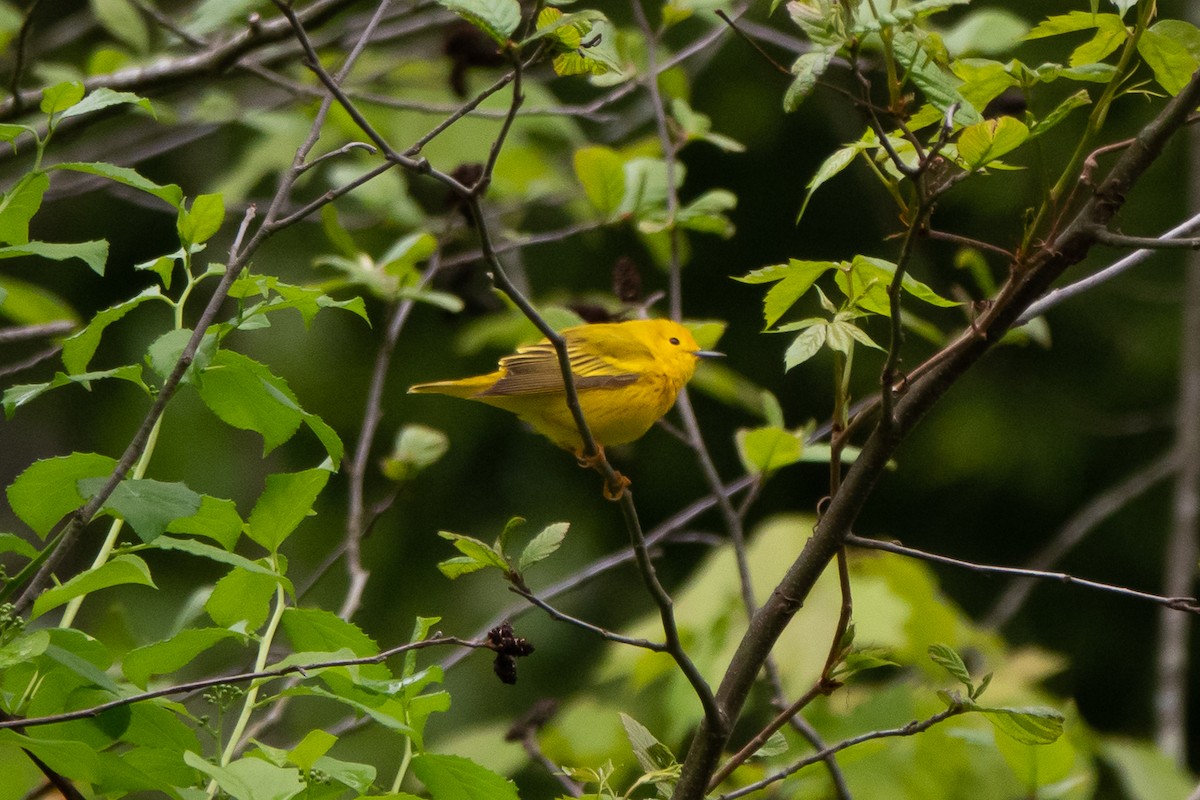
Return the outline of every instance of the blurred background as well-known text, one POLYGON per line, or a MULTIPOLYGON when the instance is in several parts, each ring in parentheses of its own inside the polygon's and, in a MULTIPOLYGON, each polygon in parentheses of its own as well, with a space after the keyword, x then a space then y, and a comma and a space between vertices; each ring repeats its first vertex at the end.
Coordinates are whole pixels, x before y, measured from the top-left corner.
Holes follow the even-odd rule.
MULTIPOLYGON (((968 560, 1024 565, 1099 494, 1160 460, 1173 444, 1185 252, 1167 251, 1135 270, 1052 310, 1038 340, 1000 347, 954 388, 903 446, 855 531, 968 560)), ((509 342, 485 327, 502 310, 476 260, 444 270, 436 285, 465 299, 460 315, 418 303, 401 336, 386 389, 383 428, 374 449, 382 458, 399 427, 416 422, 447 432, 448 455, 405 486, 364 546, 371 577, 357 623, 385 645, 407 638, 415 615, 440 615, 445 632, 468 635, 514 599, 497 580, 476 576, 451 583, 434 566, 453 552, 438 529, 492 539, 511 516, 527 517, 530 531, 563 519, 573 526, 562 551, 536 575, 546 584, 625 544, 618 508, 599 498, 597 478, 501 411, 442 398, 406 396, 411 383, 488 371, 509 342)), ((725 35, 672 77, 718 132, 746 145, 740 154, 695 141, 682 150, 684 200, 718 187, 737 194, 733 237, 691 235, 682 285, 685 317, 728 323, 718 348, 730 356, 724 366, 778 396, 790 427, 830 416, 832 367, 825 353, 784 375, 785 336, 762 334, 762 288, 731 279, 789 258, 843 260, 858 254, 895 259, 901 224, 888 197, 859 163, 821 187, 797 224, 806 185, 829 152, 861 136, 865 120, 838 91, 821 88, 792 115, 780 109, 788 80, 736 36, 725 35)), ((203 256, 220 264, 245 205, 266 200, 308 126, 314 102, 235 71, 148 90, 159 118, 120 113, 56 134, 49 160, 108 160, 196 193, 225 192, 228 222, 203 256)), ((1101 732, 1152 735, 1156 606, 1046 582, 1036 587, 1001 632, 1015 644, 1035 643, 1068 661, 1048 686, 1077 702, 1080 716, 1101 732)), ((173 217, 158 206, 84 177, 58 173, 31 233, 50 242, 107 238, 112 249, 103 279, 77 262, 5 261, 0 274, 53 291, 83 320, 151 284, 153 276, 132 266, 177 248, 173 217)), ((639 91, 595 116, 532 116, 519 122, 488 199, 497 231, 556 232, 588 215, 569 162, 572 149, 591 142, 625 147, 654 140, 647 94, 639 91)), ((352 446, 387 308, 368 297, 371 327, 353 315, 324 311, 307 330, 298 316, 275 315, 271 329, 233 334, 227 345, 265 362, 352 446)), ((319 443, 304 432, 264 458, 259 436, 222 425, 189 389, 168 410, 150 475, 236 501, 246 514, 268 473, 310 467, 324 458, 319 443)), ((135 388, 111 383, 57 389, 0 422, 0 479, 6 485, 34 460, 75 451, 119 455, 148 405, 135 388)), ((540 305, 610 304, 613 264, 623 257, 636 263, 646 294, 666 289, 666 276, 631 226, 612 226, 505 253, 504 263, 540 305)), ((1105 519, 1052 568, 1150 592, 1161 591, 1172 484, 1163 477, 1105 519)), ((600 651, 595 640, 531 614, 522 633, 538 644, 516 687, 497 688, 485 657, 471 657, 447 675, 456 713, 509 720, 542 696, 555 696, 578 684, 580 659, 600 651)), ((363 251, 377 256, 402 235, 422 229, 443 237, 447 259, 474 251, 472 234, 434 185, 390 174, 337 203, 338 216, 363 251)), ((937 227, 1006 247, 1016 246, 1041 173, 1027 167, 968 182, 948 194, 933 216, 937 227)), ((63 2, 33 27, 28 86, 138 56, 100 24, 88 4, 63 2)), ((708 491, 690 450, 665 430, 610 454, 634 486, 643 523, 650 528, 708 491)), ((365 55, 359 70, 398 98, 431 103, 454 103, 450 60, 442 55, 445 23, 398 31, 365 55)), ((165 600, 205 579, 200 565, 151 561, 161 590, 155 602, 132 605, 101 595, 85 604, 80 624, 119 641, 168 631, 179 603, 165 600)), ((1131 195, 1117 225, 1128 234, 1156 235, 1192 214, 1187 136, 1180 136, 1131 195)), ((298 283, 330 281, 337 275, 315 263, 334 249, 316 218, 284 231, 259 252, 251 269, 298 283)), ((342 537, 346 484, 336 476, 290 547, 291 573, 302 584, 342 537)), ((828 467, 801 463, 771 478, 748 516, 750 530, 783 511, 811 514, 828 491, 828 467)), ((698 384, 691 394, 720 475, 729 480, 742 473, 733 434, 762 422, 750 408, 713 399, 698 384)), ((651 609, 633 569, 621 569, 585 589, 566 605, 618 627, 651 609)), ((977 281, 961 265, 958 245, 925 241, 911 272, 947 297, 983 299, 977 281)), ((168 322, 166 308, 144 307, 108 330, 95 364, 135 363, 168 322)), ((990 8, 995 31, 1022 30, 1047 13, 1078 9, 1087 4, 1006 0, 950 10, 936 19, 949 32, 969 14, 990 8)), ((424 154, 444 169, 482 160, 497 122, 468 119, 434 142, 424 154)), ((937 567, 945 599, 983 621, 1008 583, 1004 579, 937 567)), ((586 102, 606 90, 538 68, 528 85, 527 109, 586 102)), ((402 146, 437 122, 439 115, 370 106, 371 118, 402 146)), ((659 563, 666 585, 679 588, 708 551, 702 542, 669 545, 659 563)), ((1105 142, 1132 135, 1159 105, 1134 93, 1118 102, 1105 142)), ((786 67, 794 26, 756 6, 747 19, 779 33, 761 45, 786 67)), ((1043 140, 1043 162, 1061 163, 1080 135, 1081 112, 1043 140)), ((366 155, 347 158, 301 187, 311 197, 370 162, 366 155)), ((345 576, 336 566, 305 596, 304 603, 337 608, 345 576)), ((352 3, 326 26, 328 51, 372 9, 352 3)), ((861 399, 878 385, 879 353, 859 352, 854 390, 861 399)), ((1012 53, 1030 65, 1064 56, 1058 40, 1021 43, 1012 53)), ((0 151, 0 181, 8 184, 31 164, 30 149, 0 151)), ((311 85, 291 51, 281 44, 261 56, 293 79, 311 85)), ((5 373, 4 387, 50 379, 55 362, 5 373)), ((706 12, 678 26, 666 40, 675 47, 714 23, 706 12)), ((13 367, 43 344, 0 345, 0 367, 13 367)), ((1109 264, 1122 253, 1098 247, 1068 280, 1109 264)), ((487 65, 466 70, 469 94, 488 86, 501 72, 487 65)), ((920 363, 936 346, 910 335, 903 366, 920 363)), ((965 324, 962 309, 926 314, 944 332, 965 324)), ((688 530, 723 538, 721 519, 710 512, 688 530)), ((11 74, 16 6, 6 5, 9 43, 0 68, 11 74)), ((376 472, 368 479, 368 501, 384 496, 391 484, 376 472)), ((192 5, 162 3, 163 13, 195 20, 192 5)), ((335 113, 330 137, 351 136, 349 120, 335 113)), ((25 530, 0 502, 0 530, 25 530)), ((1163 1, 1160 16, 1181 16, 1190 4, 1163 1)), ((996 282, 1005 276, 1002 258, 984 256, 996 282)), ((246 2, 240 11, 272 16, 265 5, 246 2)), ((619 26, 631 23, 622 9, 605 9, 619 26)), ((846 89, 852 80, 834 69, 829 82, 846 89)), ((1190 716, 1200 715, 1194 681, 1190 716)), ((430 724, 455 726, 453 712, 430 724)), ((92 559, 82 547, 76 569, 92 559)))

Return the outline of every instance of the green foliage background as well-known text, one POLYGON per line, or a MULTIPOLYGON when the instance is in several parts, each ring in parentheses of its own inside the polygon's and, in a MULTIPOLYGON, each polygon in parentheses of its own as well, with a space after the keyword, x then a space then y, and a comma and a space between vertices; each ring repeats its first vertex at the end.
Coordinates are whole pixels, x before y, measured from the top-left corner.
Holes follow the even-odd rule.
MULTIPOLYGON (((1057 308, 1047 317, 1048 341, 1000 348, 954 389, 900 452, 856 526, 856 533, 989 564, 1021 564, 1101 489, 1157 457, 1171 445, 1184 255, 1174 252, 1057 308)), ((719 345, 742 382, 710 373, 691 393, 718 471, 728 479, 742 470, 733 434, 763 423, 757 395, 745 387, 768 387, 779 398, 789 427, 833 413, 829 354, 783 373, 784 336, 762 334, 762 288, 731 279, 789 259, 850 259, 855 253, 894 260, 895 207, 859 163, 818 190, 798 223, 807 183, 830 152, 859 138, 864 121, 836 92, 819 89, 793 115, 780 110, 788 81, 734 35, 703 55, 696 74, 668 73, 660 83, 712 119, 712 130, 743 144, 744 153, 696 140, 681 151, 684 202, 726 188, 738 198, 728 215, 736 235, 689 234, 682 307, 687 318, 728 324, 719 345), (703 388, 738 390, 728 403, 703 388)), ((446 432, 445 456, 402 486, 363 546, 371 574, 355 623, 383 646, 405 642, 417 616, 440 617, 437 629, 465 637, 517 600, 492 573, 447 582, 435 565, 453 554, 440 529, 491 540, 513 515, 529 518, 529 533, 557 521, 571 521, 562 550, 532 573, 541 586, 627 544, 618 508, 601 500, 595 476, 494 408, 407 395, 412 382, 487 372, 530 329, 496 321, 501 305, 477 262, 444 269, 435 289, 459 296, 466 310, 456 313, 420 302, 400 337, 381 408, 385 412, 367 483, 369 502, 394 485, 374 467, 401 426, 418 422, 446 432)), ((970 620, 983 616, 1005 582, 952 569, 860 555, 855 578, 859 640, 922 663, 906 689, 889 671, 819 702, 813 720, 831 741, 862 729, 903 723, 942 708, 932 689, 953 684, 924 657, 934 640, 978 653, 999 701, 1051 704, 1066 712, 1070 743, 1079 753, 1104 753, 1108 769, 1047 796, 1169 797, 1132 787, 1140 775, 1185 778, 1149 768, 1155 607, 1074 587, 1042 584, 1004 632, 1008 644, 970 620)), ((597 766, 609 757, 632 762, 616 712, 622 710, 678 748, 699 714, 679 678, 665 678, 654 657, 615 652, 594 638, 533 613, 522 618, 518 631, 537 645, 514 687, 499 687, 486 653, 469 656, 448 672, 452 709, 429 723, 434 748, 517 774, 525 796, 544 796, 558 788, 494 735, 541 697, 563 701, 562 715, 542 737, 557 763, 597 766)), ((158 119, 120 111, 75 129, 65 125, 49 148, 53 159, 135 165, 149 180, 175 184, 188 196, 222 193, 228 215, 203 256, 221 262, 246 203, 263 202, 288 164, 316 104, 237 73, 149 92, 158 119)), ((179 248, 174 210, 85 175, 56 173, 30 237, 49 241, 109 240, 108 269, 102 278, 79 262, 5 261, 3 277, 32 282, 64 299, 79 320, 128 298, 152 282, 131 266, 179 248)), ((572 170, 571 153, 591 142, 654 150, 653 121, 642 95, 613 108, 612 121, 550 116, 521 118, 497 164, 486 206, 497 229, 544 232, 595 217, 572 170)), ((365 314, 322 311, 307 327, 294 311, 274 314, 269 329, 232 332, 225 344, 269 365, 351 447, 357 432, 388 304, 366 292, 365 314)), ((223 425, 187 387, 169 406, 149 475, 233 500, 244 518, 260 496, 267 475, 318 465, 323 445, 306 429, 265 457, 259 435, 223 425)), ((75 451, 117 456, 146 411, 146 394, 116 380, 54 390, 0 422, 0 481, 7 486, 33 461, 75 451)), ((540 306, 603 302, 611 306, 612 263, 632 258, 649 292, 667 288, 667 276, 631 224, 612 225, 504 254, 505 264, 540 306)), ((76 624, 117 653, 169 635, 195 590, 221 578, 222 566, 151 550, 142 553, 159 588, 123 587, 89 597, 76 624)), ((449 241, 447 256, 476 247, 441 189, 395 170, 335 204, 340 222, 363 252, 378 257, 400 238, 419 229, 449 241)), ((1105 582, 1158 592, 1170 502, 1165 482, 1121 509, 1055 568, 1105 582)), ((1013 796, 1011 786, 993 795, 973 792, 968 775, 1012 776, 1025 756, 996 750, 986 723, 887 744, 847 761, 863 797, 887 797, 897 775, 962 747, 963 776, 937 776, 967 797, 1013 796)), ((702 543, 669 544, 659 565, 713 677, 733 635, 737 595, 702 543)), ((76 3, 46 29, 87 31, 55 51, 39 53, 31 72, 39 86, 128 59, 131 63, 161 46, 165 33, 148 27, 146 44, 104 16, 125 3, 76 3)), ((709 491, 685 444, 661 429, 609 455, 633 482, 639 511, 648 528, 709 491)), ((1013 247, 1036 179, 1032 169, 966 181, 938 205, 937 225, 965 236, 1013 247)), ((453 104, 442 26, 366 52, 356 74, 387 71, 386 91, 408 100, 453 104)), ((806 463, 788 467, 766 483, 749 527, 788 542, 788 562, 811 523, 810 515, 828 492, 828 465, 806 463)), ((252 272, 307 286, 322 283, 344 301, 360 292, 321 264, 336 249, 317 215, 283 232, 253 258, 252 272)), ((1185 135, 1179 137, 1129 199, 1119 227, 1149 236, 1177 223, 1189 207, 1185 135)), ((603 626, 654 637, 650 606, 632 568, 606 575, 564 605, 603 626)), ((343 535, 346 485, 336 474, 285 550, 296 583, 314 573, 343 535)), ((165 306, 138 309, 106 332, 95 363, 107 366, 136 363, 169 322, 165 306)), ((954 243, 924 242, 909 271, 945 296, 980 298, 954 243)), ((483 159, 500 122, 465 119, 423 153, 444 171, 483 159)), ((585 102, 597 93, 582 77, 554 77, 544 66, 526 85, 526 109, 585 102)), ((945 30, 981 8, 1034 23, 1086 3, 978 2, 933 18, 945 30)), ((409 143, 441 118, 367 105, 370 120, 394 142, 409 143)), ((819 662, 836 616, 836 586, 829 585, 807 607, 797 643, 813 636, 819 662)), ((346 740, 358 760, 397 766, 394 737, 376 725, 346 740)), ((310 727, 335 724, 342 709, 298 703, 275 746, 291 746, 310 727)), ((1116 103, 1104 141, 1131 135, 1157 106, 1135 94, 1116 103)), ((364 152, 339 160, 301 191, 309 198, 374 163, 364 152)), ((302 605, 336 611, 345 588, 339 567, 311 588, 302 605)), ((1061 163, 1081 134, 1082 113, 1045 138, 1046 163, 1061 163)), ((857 350, 853 396, 876 392, 881 357, 857 350)), ((180 675, 217 675, 246 659, 221 645, 180 675)), ((665 53, 711 25, 712 2, 668 34, 665 53)), ((1062 40, 1032 40, 1016 51, 1027 64, 1064 59, 1062 40)), ((7 187, 29 168, 29 149, 0 154, 7 187)), ((824 797, 825 779, 815 774, 790 784, 795 797, 824 797)), ((361 138, 343 112, 331 113, 330 140, 361 138)), ((911 368, 936 349, 911 335, 903 364, 911 368)), ((497 67, 468 70, 469 96, 501 74, 497 67)), ((1071 275, 1081 275, 1120 256, 1098 247, 1071 275)), ((750 17, 793 34, 782 13, 755 8, 750 17)), ((943 330, 964 323, 961 309, 928 311, 943 330)), ((39 344, 3 345, 3 364, 33 355, 39 344)), ((714 513, 693 525, 697 535, 724 534, 714 513)), ((8 507, 0 507, 0 531, 26 530, 8 507)), ((3 385, 51 379, 45 364, 3 385)), ((72 575, 91 562, 85 546, 60 574, 72 575)), ((316 85, 294 59, 280 66, 295 80, 316 85)), ((621 29, 633 29, 624 7, 604 10, 621 29)), ((1182 16, 1186 3, 1159 2, 1161 17, 1182 16)), ((1088 771, 1065 755, 1061 781, 1088 771)), ((10 36, 21 22, 16 8, 3 7, 10 36)), ((868 320, 867 332, 886 343, 886 324, 868 320)), ((789 687, 797 694, 812 676, 799 669, 789 687)), ((504 110, 505 91, 482 107, 504 110)))

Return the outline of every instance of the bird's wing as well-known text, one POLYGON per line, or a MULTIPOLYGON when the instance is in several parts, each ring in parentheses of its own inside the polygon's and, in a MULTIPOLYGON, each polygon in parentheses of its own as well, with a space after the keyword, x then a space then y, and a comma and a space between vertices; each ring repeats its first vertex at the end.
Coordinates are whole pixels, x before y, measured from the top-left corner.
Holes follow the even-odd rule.
MULTIPOLYGON (((501 395, 520 395, 559 392, 563 390, 562 375, 556 351, 549 342, 540 343, 520 348, 515 353, 500 360, 500 366, 503 376, 478 396, 501 395)), ((568 341, 568 353, 577 389, 606 388, 628 385, 639 378, 639 374, 620 370, 601 357, 584 351, 579 342, 568 341)))

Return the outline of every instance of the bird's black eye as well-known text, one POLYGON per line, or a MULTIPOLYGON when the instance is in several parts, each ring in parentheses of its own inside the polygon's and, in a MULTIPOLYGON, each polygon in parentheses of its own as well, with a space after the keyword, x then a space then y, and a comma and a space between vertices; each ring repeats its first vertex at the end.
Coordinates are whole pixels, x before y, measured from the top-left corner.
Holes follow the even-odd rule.
POLYGON ((679 339, 675 337, 670 337, 669 342, 673 345, 677 345, 681 344, 679 339))

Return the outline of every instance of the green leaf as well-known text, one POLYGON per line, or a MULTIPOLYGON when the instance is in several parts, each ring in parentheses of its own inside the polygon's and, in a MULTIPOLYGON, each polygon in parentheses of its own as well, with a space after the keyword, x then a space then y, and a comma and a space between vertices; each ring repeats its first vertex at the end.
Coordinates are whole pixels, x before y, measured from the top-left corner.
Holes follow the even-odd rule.
POLYGON ((754 284, 776 282, 768 292, 764 300, 764 327, 770 327, 804 295, 821 275, 838 266, 835 262, 825 261, 803 261, 791 258, 788 263, 770 266, 756 270, 736 279, 742 282, 754 284))
POLYGON ((181 241, 186 247, 205 242, 219 230, 224 218, 225 211, 223 199, 220 194, 204 194, 196 197, 188 209, 180 208, 177 228, 181 241))
POLYGON ((108 254, 108 243, 105 239, 74 243, 56 243, 32 241, 21 244, 0 247, 0 259, 5 259, 28 256, 33 256, 58 261, 77 259, 84 261, 95 272, 103 277, 108 254))
POLYGON ((64 321, 79 324, 79 317, 68 302, 55 293, 31 283, 9 276, 0 276, 0 315, 19 325, 35 325, 44 323, 64 321))
POLYGON ((145 54, 150 48, 150 33, 141 12, 130 0, 90 0, 89 4, 96 17, 107 32, 140 54, 145 54))
POLYGON ((959 655, 954 649, 945 644, 935 643, 928 646, 928 654, 931 660, 943 668, 953 677, 969 689, 974 687, 969 671, 959 655))
POLYGON ((96 89, 61 115, 63 119, 107 108, 116 105, 128 104, 137 105, 153 115, 153 109, 149 100, 133 93, 116 91, 108 88, 101 87, 96 89))
POLYGON ((1187 85, 1193 75, 1200 66, 1200 60, 1182 43, 1152 28, 1143 32, 1137 43, 1137 48, 1139 53, 1153 72, 1157 82, 1172 96, 1176 94, 1187 85))
POLYGON ((825 344, 828 332, 828 325, 822 320, 815 320, 816 324, 812 325, 799 334, 785 352, 784 358, 785 364, 785 371, 793 368, 813 357, 825 344))
POLYGON ((204 403, 225 423, 240 429, 255 431, 264 437, 264 456, 294 435, 303 418, 295 397, 285 381, 271 372, 268 367, 242 354, 227 350, 220 350, 203 372, 197 388, 204 403))
POLYGON ((752 429, 740 429, 736 434, 735 438, 740 459, 747 470, 756 474, 767 474, 800 461, 803 449, 803 436, 779 426, 768 426, 752 429))
POLYGON ((184 516, 171 520, 167 527, 166 532, 199 535, 215 540, 227 550, 233 550, 242 532, 243 522, 233 501, 205 495, 201 495, 199 508, 191 516, 184 516))
POLYGON ((648 775, 661 774, 653 781, 656 785, 660 796, 668 799, 672 794, 670 788, 674 785, 677 775, 678 763, 673 753, 652 735, 648 729, 626 714, 620 713, 620 718, 633 751, 643 771, 648 775))
POLYGON ((153 545, 157 549, 179 551, 250 571, 256 573, 270 576, 283 584, 288 593, 294 593, 291 583, 268 566, 208 544, 190 539, 178 539, 164 535, 154 540, 153 545))
POLYGON ((64 111, 80 101, 84 95, 84 87, 82 83, 77 81, 70 81, 53 85, 43 90, 40 108, 43 113, 50 114, 56 114, 64 111))
POLYGON ((35 600, 31 614, 31 619, 35 619, 43 614, 68 602, 74 598, 84 596, 92 592, 118 585, 135 584, 157 588, 150 575, 149 569, 143 560, 133 554, 121 554, 99 567, 82 573, 60 585, 46 590, 35 600))
POLYGON ((418 424, 410 424, 401 428, 396 437, 391 453, 381 461, 381 472, 392 481, 403 482, 410 480, 425 469, 440 460, 449 448, 449 438, 441 431, 418 424))
MULTIPOLYGON (((168 331, 157 338, 148 348, 145 359, 148 366, 164 381, 172 373, 194 333, 192 329, 182 328, 168 331)), ((219 336, 210 330, 204 336, 181 380, 185 384, 194 384, 199 374, 210 365, 219 345, 219 336)))
POLYGON ((185 762, 213 779, 222 790, 235 800, 288 800, 305 791, 307 785, 302 779, 298 769, 275 766, 260 758, 246 757, 233 762, 223 767, 212 764, 194 752, 186 751, 183 756, 185 762))
POLYGON ((0 730, 0 749, 19 748, 37 757, 56 773, 69 779, 95 784, 99 777, 98 756, 96 749, 81 741, 63 740, 25 736, 10 729, 0 730))
POLYGON ((0 200, 0 242, 10 244, 23 245, 29 242, 29 222, 41 207, 44 194, 49 186, 49 178, 44 172, 33 172, 25 176, 7 193, 0 200))
POLYGON ((517 0, 438 0, 439 4, 462 17, 481 29, 499 44, 504 45, 521 22, 521 9, 517 0))
POLYGON ((1072 11, 1067 14, 1050 16, 1033 28, 1024 38, 1028 40, 1043 38, 1096 28, 1104 24, 1112 24, 1114 20, 1119 24, 1121 19, 1112 14, 1099 14, 1082 11, 1072 11))
POLYGON ((246 631, 256 631, 266 622, 278 582, 274 576, 257 573, 235 568, 218 580, 204 606, 206 612, 214 623, 228 629, 244 622, 246 631))
POLYGON ((613 149, 600 146, 580 148, 574 153, 573 160, 574 170, 588 200, 605 217, 611 218, 620 206, 626 191, 626 175, 624 169, 625 159, 613 149))
POLYGON ((785 94, 783 102, 784 110, 789 113, 796 111, 800 105, 812 92, 820 78, 829 67, 837 53, 836 48, 816 48, 798 57, 791 67, 791 71, 794 77, 785 94))
POLYGON ((149 300, 165 300, 158 286, 151 286, 132 298, 98 312, 84 329, 64 341, 62 359, 68 373, 80 373, 85 372, 98 347, 104 331, 108 326, 118 321, 131 311, 149 300))
POLYGON ((677 213, 676 220, 680 227, 698 232, 711 233, 727 238, 731 237, 735 231, 734 225, 725 214, 737 206, 737 197, 731 192, 720 188, 706 192, 681 208, 677 213))
POLYGON ((1122 21, 1115 14, 1096 15, 1098 24, 1093 38, 1076 48, 1070 56, 1069 63, 1073 68, 1100 62, 1109 55, 1124 45, 1129 35, 1122 21))
POLYGON ((969 171, 977 170, 996 160, 1020 146, 1031 134, 1025 124, 1011 116, 1002 116, 997 118, 989 119, 963 129, 958 140, 958 151, 969 171))
POLYGON ((414 775, 425 785, 432 797, 438 800, 518 800, 517 788, 511 781, 465 758, 459 756, 422 753, 413 758, 411 764, 414 775))
POLYGON ((296 473, 277 473, 267 477, 265 490, 256 503, 247 522, 246 535, 272 553, 276 552, 279 547, 307 516, 311 514, 314 502, 327 483, 330 472, 320 467, 296 473))
POLYGON ((76 486, 80 480, 110 475, 118 464, 114 459, 93 453, 73 453, 67 456, 46 459, 36 462, 22 472, 7 490, 7 497, 14 513, 43 539, 63 516, 83 506, 86 502, 76 486))
MULTIPOLYGON (((193 516, 200 508, 201 496, 179 481, 170 483, 147 479, 126 479, 117 486, 104 504, 103 509, 128 522, 143 542, 151 542, 166 531, 168 525, 177 518, 193 516)), ((78 488, 89 498, 102 488, 107 478, 93 478, 79 481, 78 488)))
MULTIPOLYGON (((319 609, 289 607, 282 613, 281 626, 297 652, 322 653, 328 654, 346 649, 358 658, 373 656, 381 652, 378 644, 358 627, 340 618, 332 612, 319 609)), ((385 664, 370 664, 357 667, 362 678, 374 680, 388 681, 394 676, 385 664)))
POLYGON ((318 760, 324 756, 338 740, 338 737, 322 730, 316 729, 308 732, 298 745, 292 748, 288 753, 290 760, 305 772, 310 771, 318 760))
POLYGON ((799 223, 816 189, 848 167, 862 150, 860 145, 851 145, 836 150, 822 162, 816 173, 807 185, 807 191, 801 207, 797 215, 796 222, 799 223))
MULTIPOLYGON (((183 196, 181 188, 175 184, 160 185, 149 180, 133 169, 102 162, 64 162, 53 165, 52 169, 73 171, 96 175, 151 195, 164 201, 178 209, 182 206, 183 196)), ((87 98, 91 99, 104 90, 98 90, 87 98)), ((124 95, 124 93, 110 93, 110 95, 124 95)), ((127 97, 132 98, 137 96, 129 95, 127 97)))
POLYGON ((982 120, 981 114, 959 92, 960 80, 941 68, 913 34, 901 31, 894 36, 893 47, 897 60, 907 70, 909 78, 924 94, 927 100, 944 114, 953 106, 957 105, 953 120, 962 125, 974 124, 982 120))
POLYGON ((122 665, 124 674, 129 681, 140 688, 145 689, 151 675, 173 673, 186 665, 221 641, 233 638, 245 643, 246 639, 244 635, 222 628, 187 628, 167 639, 132 650, 125 655, 122 665))
POLYGON ((1180 766, 1153 743, 1106 736, 1098 742, 1099 756, 1112 771, 1125 793, 1120 796, 1135 800, 1158 800, 1162 798, 1188 798, 1195 787, 1195 780, 1187 770, 1180 766))
POLYGON ((4 392, 2 401, 6 417, 11 418, 16 409, 30 402, 48 391, 71 384, 78 384, 89 390, 91 381, 113 378, 126 381, 135 384, 149 395, 150 391, 141 378, 141 368, 133 365, 128 365, 110 370, 69 375, 58 371, 50 382, 38 384, 28 384, 12 386, 4 392))
POLYGON ((17 535, 12 533, 0 533, 0 553, 14 553, 32 559, 37 557, 39 553, 38 549, 24 539, 17 535))
POLYGON ((457 558, 441 562, 437 565, 446 577, 452 578, 487 567, 496 567, 507 573, 511 567, 498 550, 475 538, 446 531, 439 531, 438 535, 443 538, 452 541, 454 545, 469 561, 457 558), (465 568, 470 564, 475 564, 470 568, 465 568))
POLYGON ((35 658, 45 652, 51 641, 49 633, 43 629, 19 637, 0 647, 0 670, 4 670, 35 658))
POLYGON ((530 566, 548 557, 560 548, 571 523, 565 522, 560 522, 549 525, 536 535, 523 550, 518 561, 518 571, 523 572, 530 566))
POLYGON ((972 709, 983 713, 996 729, 1019 742, 1030 745, 1043 745, 1055 742, 1063 733, 1064 716, 1054 709, 1042 707, 1008 708, 993 708, 976 706, 972 709))
POLYGON ((1042 119, 1037 121, 1030 130, 1030 137, 1036 137, 1050 130, 1066 118, 1073 110, 1091 104, 1091 97, 1086 90, 1081 89, 1069 96, 1064 100, 1042 119))

